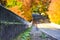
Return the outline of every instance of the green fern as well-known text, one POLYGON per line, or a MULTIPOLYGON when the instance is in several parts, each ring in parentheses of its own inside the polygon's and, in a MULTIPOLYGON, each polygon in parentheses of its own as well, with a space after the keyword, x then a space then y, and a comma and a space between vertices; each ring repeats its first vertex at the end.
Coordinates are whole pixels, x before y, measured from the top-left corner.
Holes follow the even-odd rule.
POLYGON ((15 38, 13 39, 16 40, 30 40, 30 32, 32 27, 31 27, 27 29, 22 33, 15 38))

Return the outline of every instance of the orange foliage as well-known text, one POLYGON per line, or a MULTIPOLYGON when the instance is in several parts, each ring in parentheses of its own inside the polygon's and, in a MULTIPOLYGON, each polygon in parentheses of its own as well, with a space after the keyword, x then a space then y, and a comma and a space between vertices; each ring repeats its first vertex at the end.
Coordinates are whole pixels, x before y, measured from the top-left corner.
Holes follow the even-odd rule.
MULTIPOLYGON (((33 1, 35 4, 35 5, 39 5, 40 0, 17 0, 18 2, 22 2, 23 3, 22 10, 24 12, 21 12, 21 10, 19 10, 18 6, 17 6, 10 8, 8 8, 12 11, 17 15, 23 18, 28 21, 31 21, 32 19, 32 13, 31 9, 33 1)), ((46 2, 46 0, 43 1, 46 2)))
POLYGON ((28 21, 29 20, 24 14, 23 16, 23 12, 21 12, 18 8, 18 6, 14 6, 16 7, 12 7, 8 9, 10 10, 16 14, 17 15, 23 18, 28 21))
POLYGON ((22 2, 23 4, 22 9, 22 13, 21 10, 17 7, 19 6, 15 6, 8 9, 10 10, 16 14, 17 15, 23 18, 27 21, 31 21, 32 19, 31 7, 31 0, 17 0, 17 2, 22 2))
POLYGON ((31 7, 32 0, 23 0, 22 3, 23 3, 23 7, 22 8, 24 12, 24 17, 25 15, 28 20, 29 21, 33 20, 32 19, 31 7))
POLYGON ((34 3, 35 1, 35 5, 38 4, 39 4, 40 0, 33 0, 34 3))
POLYGON ((49 11, 46 13, 49 15, 50 21, 55 23, 60 24, 60 0, 51 0, 51 2, 48 9, 49 11))

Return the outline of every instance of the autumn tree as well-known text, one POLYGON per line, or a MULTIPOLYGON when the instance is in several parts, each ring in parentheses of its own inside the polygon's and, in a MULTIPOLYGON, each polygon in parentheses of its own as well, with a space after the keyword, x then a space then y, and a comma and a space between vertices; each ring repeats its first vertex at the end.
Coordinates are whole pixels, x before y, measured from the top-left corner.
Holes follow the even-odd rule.
POLYGON ((31 21, 32 19, 31 6, 32 0, 7 0, 7 4, 6 7, 17 15, 23 18, 27 21, 31 21))
POLYGON ((24 19, 30 21, 32 20, 32 15, 31 6, 32 0, 22 0, 23 6, 22 7, 22 11, 25 12, 21 14, 24 15, 24 19))
MULTIPOLYGON (((23 18, 27 21, 31 21, 32 19, 32 12, 35 11, 39 12, 40 13, 45 13, 47 8, 47 4, 50 2, 47 0, 5 0, 6 2, 6 6, 5 4, 6 8, 7 8, 13 12, 17 15, 23 18)), ((5 2, 1 0, 0 2, 4 2, 3 3, 5 2)))
POLYGON ((49 17, 51 22, 58 24, 60 24, 60 5, 59 7, 60 3, 60 0, 51 0, 51 2, 49 6, 48 11, 47 13, 49 17))

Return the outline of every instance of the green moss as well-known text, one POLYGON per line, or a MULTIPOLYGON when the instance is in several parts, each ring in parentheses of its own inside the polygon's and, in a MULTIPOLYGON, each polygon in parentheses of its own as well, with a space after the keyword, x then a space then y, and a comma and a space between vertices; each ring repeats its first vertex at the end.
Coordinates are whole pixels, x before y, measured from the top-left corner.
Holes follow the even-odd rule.
POLYGON ((15 38, 12 40, 30 40, 30 34, 31 28, 26 29, 23 33, 20 34, 15 38))

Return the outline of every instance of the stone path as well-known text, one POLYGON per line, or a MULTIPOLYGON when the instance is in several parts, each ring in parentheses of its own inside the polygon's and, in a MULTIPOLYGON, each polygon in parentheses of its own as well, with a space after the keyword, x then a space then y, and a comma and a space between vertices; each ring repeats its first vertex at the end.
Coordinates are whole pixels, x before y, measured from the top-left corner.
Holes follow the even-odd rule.
MULTIPOLYGON (((57 28, 50 25, 50 23, 37 24, 37 28, 35 26, 33 26, 32 30, 31 30, 31 40, 60 40, 60 29, 57 28), (44 39, 40 36, 43 35, 42 32, 46 35, 46 38, 44 39), (37 28, 39 28, 37 29, 37 28)), ((60 27, 60 26, 59 27, 60 27)))
POLYGON ((42 32, 38 29, 35 28, 37 27, 33 27, 31 31, 31 40, 52 40, 48 38, 44 38, 40 37, 42 34, 42 32))
POLYGON ((59 40, 60 40, 60 29, 56 28, 56 27, 60 27, 60 26, 57 26, 55 27, 50 25, 52 23, 46 23, 44 24, 38 24, 37 27, 43 32, 49 35, 53 38, 59 40))

